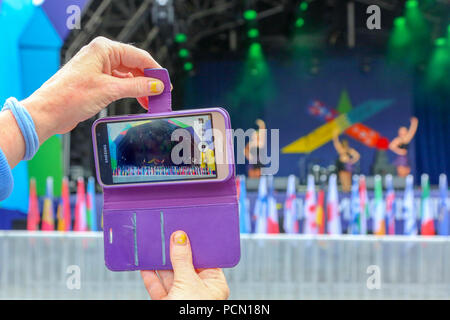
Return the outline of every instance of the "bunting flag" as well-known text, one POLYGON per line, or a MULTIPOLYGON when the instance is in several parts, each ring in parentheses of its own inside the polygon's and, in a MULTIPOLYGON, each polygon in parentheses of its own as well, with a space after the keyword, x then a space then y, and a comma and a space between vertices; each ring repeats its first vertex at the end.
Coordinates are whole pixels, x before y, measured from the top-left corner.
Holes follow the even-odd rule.
POLYGON ((359 185, 360 207, 360 233, 363 234, 367 234, 367 220, 369 216, 369 203, 366 184, 365 176, 361 175, 359 179, 359 185))
POLYGON ((40 228, 44 231, 52 231, 55 229, 54 222, 54 217, 53 194, 53 177, 47 177, 46 184, 46 195, 44 201, 42 219, 42 228, 40 228))
POLYGON ((57 231, 66 231, 64 230, 65 226, 64 227, 63 212, 61 200, 58 204, 56 213, 57 223, 57 231))
POLYGON ((77 182, 77 190, 75 210, 75 216, 74 231, 86 231, 87 229, 86 212, 86 202, 85 191, 84 178, 80 177, 77 182))
POLYGON ((284 205, 284 214, 283 225, 285 233, 299 233, 298 210, 297 206, 296 187, 296 177, 293 175, 289 175, 288 179, 285 204, 284 205))
POLYGON ((412 175, 408 175, 406 178, 406 184, 404 193, 403 206, 404 228, 404 235, 417 235, 418 231, 417 228, 417 224, 415 211, 414 204, 414 179, 412 175))
POLYGON ((268 210, 267 229, 267 233, 274 234, 280 233, 279 228, 279 220, 278 213, 277 204, 276 200, 274 196, 274 184, 273 180, 274 180, 272 175, 268 176, 268 210))
POLYGON ((255 221, 255 233, 267 233, 267 229, 268 207, 268 203, 267 176, 261 176, 259 180, 258 195, 257 199, 255 204, 253 217, 255 221))
POLYGON ((421 179, 422 196, 421 199, 421 235, 435 235, 434 218, 432 212, 430 198, 430 193, 429 178, 427 174, 422 174, 421 179))
POLYGON ((307 189, 305 199, 304 209, 305 217, 305 222, 304 233, 309 234, 316 234, 318 233, 316 213, 316 207, 317 205, 314 179, 314 175, 308 175, 307 180, 307 189))
POLYGON ((450 235, 450 215, 448 201, 448 186, 447 177, 445 174, 441 174, 439 178, 439 204, 438 208, 439 216, 439 235, 446 235, 446 236, 450 235))
POLYGON ((63 177, 62 188, 62 204, 64 223, 64 230, 66 231, 71 231, 72 219, 70 201, 69 181, 67 177, 63 177))
POLYGON ((332 174, 329 178, 328 192, 327 197, 327 228, 328 234, 341 234, 342 232, 341 221, 339 211, 339 205, 337 183, 337 178, 336 174, 332 174))
POLYGON ((388 225, 387 229, 387 233, 390 235, 394 235, 395 233, 395 193, 393 185, 393 179, 392 175, 388 174, 385 178, 386 190, 386 207, 385 205, 386 211, 387 225, 388 225))
POLYGON ((96 231, 98 230, 97 225, 97 212, 96 207, 95 186, 95 180, 93 177, 89 177, 88 181, 86 199, 86 204, 87 220, 88 230, 92 231, 96 231))
POLYGON ((58 217, 57 230, 60 231, 69 231, 71 228, 70 195, 69 186, 69 182, 67 177, 63 177, 60 203, 59 203, 57 211, 57 219, 58 217))
POLYGON ((350 206, 351 216, 351 220, 349 226, 350 228, 349 233, 354 234, 361 234, 361 207, 359 193, 359 178, 357 175, 353 175, 352 179, 351 196, 351 202, 350 206))
POLYGON ((36 182, 35 178, 31 178, 30 181, 29 203, 28 207, 27 224, 27 230, 30 231, 34 231, 39 230, 40 215, 39 210, 38 199, 36 189, 36 182))
POLYGON ((324 208, 325 196, 325 192, 323 188, 320 188, 317 195, 316 217, 317 233, 320 234, 324 234, 325 232, 325 212, 324 208))
POLYGON ((375 210, 373 222, 373 233, 377 235, 386 235, 385 216, 385 208, 383 202, 383 196, 382 179, 380 175, 375 175, 375 185, 374 189, 375 197, 375 210))
POLYGON ((248 201, 246 193, 246 179, 244 175, 237 177, 238 183, 237 182, 238 192, 239 206, 240 228, 240 233, 250 233, 251 231, 251 227, 249 211, 248 201))

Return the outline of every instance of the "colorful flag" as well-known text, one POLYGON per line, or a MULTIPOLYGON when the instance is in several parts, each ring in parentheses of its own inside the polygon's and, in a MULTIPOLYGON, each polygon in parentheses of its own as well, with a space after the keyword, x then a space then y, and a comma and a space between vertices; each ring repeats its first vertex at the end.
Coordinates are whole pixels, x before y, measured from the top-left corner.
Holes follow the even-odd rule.
POLYGON ((369 216, 369 203, 366 184, 365 176, 361 175, 359 179, 359 184, 360 206, 360 233, 363 234, 367 234, 367 220, 369 216))
POLYGON ((317 195, 316 217, 316 222, 318 235, 319 234, 324 234, 325 232, 325 212, 324 208, 325 196, 325 192, 323 188, 321 187, 318 192, 317 195))
MULTIPOLYGON (((389 141, 387 138, 382 136, 381 134, 374 130, 361 123, 355 123, 344 131, 347 135, 364 144, 369 147, 374 148, 385 150, 388 149, 389 141)), ((339 113, 335 110, 325 106, 322 102, 315 100, 308 108, 309 113, 328 122, 339 116, 339 113)))
POLYGON ((290 175, 288 178, 286 198, 284 206, 284 214, 283 225, 285 233, 299 233, 299 228, 296 192, 296 178, 294 175, 290 175))
POLYGON ((375 208, 373 222, 373 233, 377 235, 386 235, 385 216, 385 209, 383 201, 382 179, 380 175, 375 175, 375 185, 374 189, 375 197, 375 208))
POLYGON ((418 232, 417 227, 416 215, 414 205, 414 179, 412 175, 408 175, 406 178, 406 184, 404 194, 403 205, 404 227, 404 235, 417 235, 418 232))
POLYGON ((87 229, 86 212, 86 202, 85 191, 84 178, 80 177, 77 182, 77 190, 75 210, 75 216, 74 231, 86 231, 87 229))
POLYGON ((279 232, 279 220, 278 213, 277 204, 276 200, 274 196, 274 184, 273 180, 274 180, 272 175, 271 175, 269 176, 268 177, 268 212, 267 229, 267 233, 274 234, 280 233, 279 232))
POLYGON ((90 231, 97 231, 97 212, 96 207, 95 186, 95 180, 93 177, 89 177, 88 181, 86 199, 87 224, 90 231))
POLYGON ((339 205, 337 185, 337 177, 335 173, 329 176, 329 181, 327 197, 327 230, 328 234, 342 234, 341 221, 339 211, 339 205))
POLYGON ((36 189, 36 182, 35 178, 31 178, 30 181, 29 203, 28 209, 27 222, 27 230, 30 231, 34 231, 39 230, 40 215, 39 210, 38 199, 36 189))
POLYGON ((440 192, 438 209, 439 215, 439 235, 450 235, 450 215, 448 201, 448 186, 447 177, 445 174, 441 174, 439 178, 439 194, 440 192))
POLYGON ((349 233, 354 234, 361 234, 361 207, 359 193, 359 178, 357 175, 353 175, 352 179, 351 196, 351 202, 350 206, 351 214, 351 220, 349 226, 350 226, 349 231, 349 233))
POLYGON ((255 203, 253 218, 255 219, 255 233, 263 233, 263 234, 267 233, 267 229, 268 207, 268 199, 267 180, 267 176, 261 176, 259 180, 258 195, 257 199, 255 203))
POLYGON ((318 233, 316 213, 317 206, 315 186, 314 177, 313 175, 308 175, 307 182, 307 189, 305 199, 304 211, 305 215, 305 222, 304 233, 309 234, 316 234, 318 233))
POLYGON ((388 174, 385 178, 386 190, 386 214, 387 222, 388 226, 387 231, 389 235, 394 235, 395 233, 395 193, 393 185, 393 179, 392 175, 388 174))
POLYGON ((42 222, 42 228, 40 228, 44 231, 53 231, 54 229, 54 217, 53 194, 53 177, 47 177, 46 184, 46 195, 44 201, 43 209, 42 222))
POLYGON ((282 148, 282 153, 310 153, 333 139, 333 137, 336 133, 340 134, 354 124, 365 120, 376 114, 391 105, 393 101, 391 100, 370 100, 363 103, 362 104, 346 113, 341 114, 329 122, 317 128, 308 134, 303 136, 282 148))
POLYGON ((421 179, 422 194, 421 201, 421 235, 435 235, 434 218, 432 212, 430 198, 430 193, 429 178, 427 174, 422 174, 421 179))
POLYGON ((70 200, 69 181, 67 177, 64 177, 62 183, 61 199, 58 206, 57 215, 58 220, 57 231, 67 231, 71 230, 71 217, 70 200))
POLYGON ((240 233, 250 233, 251 231, 251 225, 249 211, 248 201, 246 193, 246 179, 244 175, 238 177, 238 186, 239 194, 238 192, 239 206, 240 228, 240 233))

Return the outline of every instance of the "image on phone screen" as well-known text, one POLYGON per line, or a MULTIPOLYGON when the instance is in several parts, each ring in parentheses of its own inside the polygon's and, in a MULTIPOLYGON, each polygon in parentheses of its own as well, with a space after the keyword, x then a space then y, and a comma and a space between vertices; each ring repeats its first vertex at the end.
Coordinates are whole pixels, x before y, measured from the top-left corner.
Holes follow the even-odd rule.
POLYGON ((104 162, 109 162, 111 180, 112 184, 129 184, 134 183, 202 179, 212 179, 217 177, 212 129, 212 118, 210 114, 186 116, 140 120, 120 121, 106 123, 109 152, 109 159, 104 162), (185 137, 191 148, 186 148, 186 142, 183 148, 178 147, 173 155, 173 150, 185 137), (183 136, 173 140, 173 133, 178 129, 183 129, 183 136), (179 157, 184 160, 180 163, 179 157))

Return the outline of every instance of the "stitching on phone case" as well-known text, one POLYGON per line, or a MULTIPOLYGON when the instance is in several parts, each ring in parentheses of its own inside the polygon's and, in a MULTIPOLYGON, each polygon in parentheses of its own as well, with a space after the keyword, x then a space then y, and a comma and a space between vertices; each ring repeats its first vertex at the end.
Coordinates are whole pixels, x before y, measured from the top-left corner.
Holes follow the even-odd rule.
POLYGON ((132 219, 133 227, 134 245, 134 262, 135 266, 138 266, 139 264, 138 257, 138 253, 137 236, 137 229, 136 224, 137 226, 136 219, 136 212, 134 212, 133 215, 132 219))
POLYGON ((160 216, 161 232, 161 236, 162 254, 162 264, 165 265, 166 265, 166 261, 165 246, 165 239, 164 224, 164 220, 163 211, 160 211, 160 216))

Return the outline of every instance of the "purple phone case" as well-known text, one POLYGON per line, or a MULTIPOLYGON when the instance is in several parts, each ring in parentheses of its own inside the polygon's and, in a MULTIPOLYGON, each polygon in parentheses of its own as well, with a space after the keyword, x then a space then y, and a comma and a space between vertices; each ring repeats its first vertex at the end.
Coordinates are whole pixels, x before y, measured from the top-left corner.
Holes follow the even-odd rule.
MULTIPOLYGON (((177 230, 183 230, 189 235, 195 268, 234 267, 240 261, 240 242, 238 208, 232 141, 231 136, 226 136, 230 167, 230 176, 224 181, 206 181, 198 182, 192 181, 174 184, 169 183, 143 186, 133 186, 123 185, 103 187, 104 195, 103 220, 105 263, 108 268, 113 271, 172 269, 169 250, 171 234, 177 230)), ((229 115, 225 110, 218 108, 172 112, 171 105, 170 78, 166 69, 145 69, 145 76, 161 79, 166 86, 161 96, 149 97, 149 113, 157 113, 161 116, 191 114, 196 111, 203 113, 214 111, 220 112, 225 116, 227 129, 231 129, 229 115)), ((117 117, 113 118, 127 120, 142 117, 142 115, 117 117)), ((92 133, 95 142, 94 126, 105 118, 94 122, 92 133)), ((100 182, 97 161, 96 162, 97 177, 100 182)), ((97 152, 94 143, 94 153, 97 160, 97 152)))

